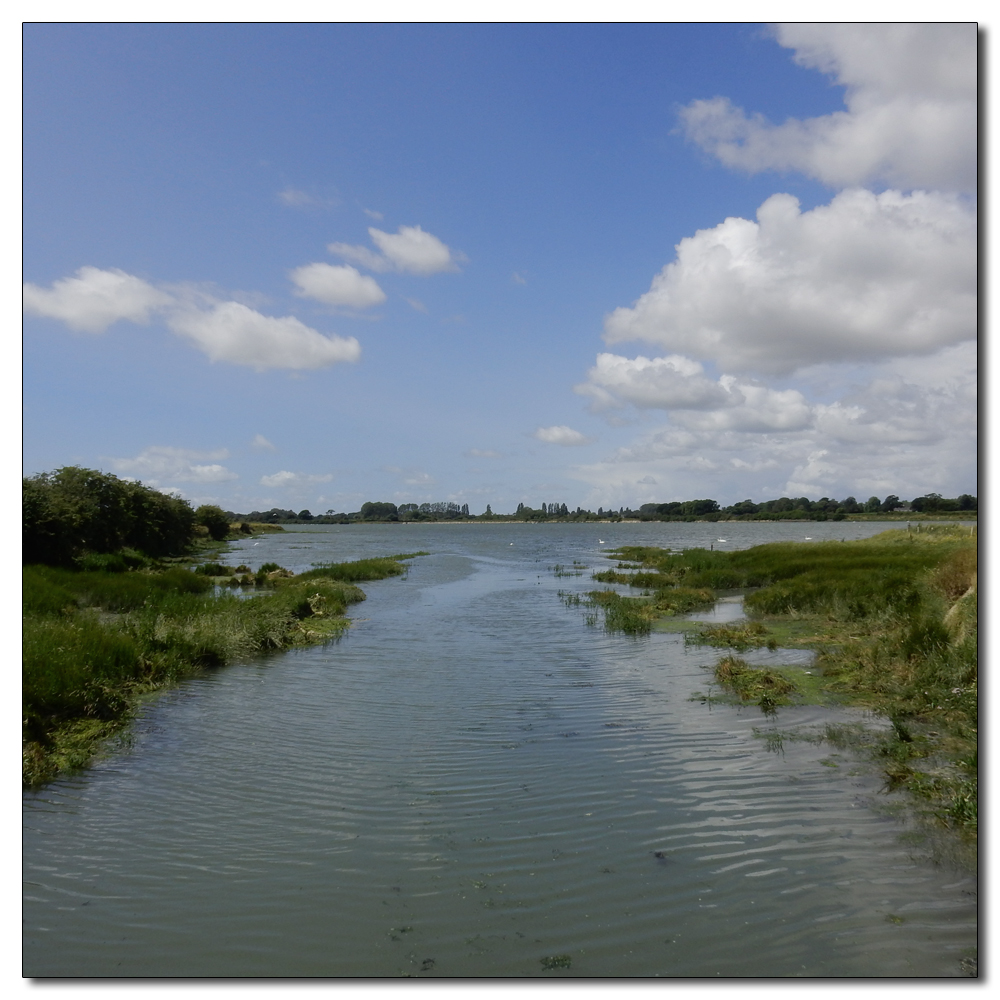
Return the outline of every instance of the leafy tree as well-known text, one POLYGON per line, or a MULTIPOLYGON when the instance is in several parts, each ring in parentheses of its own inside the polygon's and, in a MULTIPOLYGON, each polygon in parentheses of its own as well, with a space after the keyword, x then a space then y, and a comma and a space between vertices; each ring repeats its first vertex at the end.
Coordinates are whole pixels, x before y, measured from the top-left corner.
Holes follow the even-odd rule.
POLYGON ((898 496, 893 495, 888 495, 880 505, 880 512, 890 512, 897 509, 903 505, 898 496))
POLYGON ((70 566, 74 559, 85 553, 112 553, 124 548, 136 549, 154 557, 182 554, 191 543, 195 515, 187 501, 167 495, 151 488, 94 470, 71 466, 23 479, 23 562, 70 566))
POLYGON ((865 512, 878 512, 881 508, 881 500, 876 496, 871 496, 864 505, 865 512))
POLYGON ((396 505, 388 502, 367 502, 363 504, 359 513, 362 520, 398 520, 398 511, 396 505))
POLYGON ((211 538, 216 541, 220 541, 226 538, 230 530, 230 522, 228 516, 216 505, 201 505, 195 511, 195 522, 207 528, 211 538))

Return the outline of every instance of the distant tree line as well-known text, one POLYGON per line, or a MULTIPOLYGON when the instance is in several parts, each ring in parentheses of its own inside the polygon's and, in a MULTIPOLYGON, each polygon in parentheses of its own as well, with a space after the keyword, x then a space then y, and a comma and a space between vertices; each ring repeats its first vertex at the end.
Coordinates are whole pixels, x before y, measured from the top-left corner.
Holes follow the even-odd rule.
POLYGON ((520 502, 512 514, 495 514, 489 505, 484 513, 478 516, 470 513, 468 505, 451 502, 415 503, 365 502, 357 512, 339 513, 332 510, 314 516, 308 509, 297 512, 275 508, 243 514, 225 512, 229 520, 280 523, 330 523, 443 521, 448 520, 567 521, 641 520, 645 521, 738 520, 844 520, 847 516, 860 514, 978 512, 978 498, 965 494, 950 500, 932 493, 905 503, 892 493, 883 499, 872 496, 862 503, 852 496, 839 500, 823 497, 813 502, 805 497, 783 497, 758 503, 749 499, 724 507, 711 498, 663 503, 646 503, 635 510, 625 507, 617 509, 599 507, 596 512, 578 507, 572 510, 563 502, 544 502, 535 508, 520 502))
POLYGON ((711 498, 643 505, 637 509, 571 509, 563 502, 545 502, 534 508, 521 503, 512 514, 495 514, 489 504, 482 515, 471 515, 468 505, 451 502, 415 503, 365 502, 357 512, 313 514, 308 510, 275 509, 239 514, 206 504, 195 509, 186 501, 147 486, 95 470, 71 466, 23 479, 23 563, 73 567, 89 557, 123 553, 119 568, 126 569, 138 555, 154 558, 185 555, 200 536, 222 541, 235 531, 251 532, 250 522, 331 524, 492 520, 550 522, 625 520, 708 520, 843 519, 851 515, 901 513, 974 515, 978 509, 977 497, 965 494, 949 499, 932 492, 906 503, 894 495, 858 502, 853 496, 841 501, 825 497, 815 501, 787 497, 756 503, 749 499, 724 508, 711 498))

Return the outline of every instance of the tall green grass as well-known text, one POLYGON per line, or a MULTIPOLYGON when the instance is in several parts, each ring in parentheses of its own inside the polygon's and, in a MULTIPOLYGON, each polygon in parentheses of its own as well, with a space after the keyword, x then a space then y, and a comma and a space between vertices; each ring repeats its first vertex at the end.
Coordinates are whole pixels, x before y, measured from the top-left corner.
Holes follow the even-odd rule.
POLYGON ((217 592, 208 578, 176 567, 158 571, 116 572, 75 571, 44 566, 24 567, 23 709, 24 781, 34 785, 49 779, 64 768, 85 763, 97 741, 127 719, 136 696, 174 682, 199 670, 221 666, 259 653, 336 638, 347 626, 347 607, 365 599, 365 593, 352 582, 400 575, 406 568, 389 558, 330 565, 297 577, 279 575, 267 581, 271 589, 249 597, 217 592))

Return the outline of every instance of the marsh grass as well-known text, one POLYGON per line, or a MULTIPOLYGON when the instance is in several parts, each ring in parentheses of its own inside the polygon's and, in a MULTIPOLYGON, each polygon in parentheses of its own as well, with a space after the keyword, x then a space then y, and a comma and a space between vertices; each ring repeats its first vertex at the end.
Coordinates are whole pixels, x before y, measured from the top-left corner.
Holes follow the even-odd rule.
POLYGON ((757 648, 766 647, 772 651, 778 649, 778 643, 771 631, 757 620, 732 624, 708 625, 685 635, 685 643, 690 644, 705 645, 730 648, 741 651, 757 648))
POLYGON ((646 635, 651 631, 655 610, 651 603, 643 599, 623 596, 613 591, 592 591, 587 595, 591 603, 603 610, 604 627, 605 631, 611 633, 619 632, 632 635, 646 635))
POLYGON ((341 563, 323 563, 313 564, 313 569, 297 575, 296 579, 326 578, 344 582, 361 582, 379 580, 394 576, 405 575, 409 568, 403 562, 429 553, 423 552, 417 552, 381 557, 376 557, 341 563))
POLYGON ((797 692, 796 685, 781 673, 765 668, 752 666, 742 659, 734 656, 727 656, 720 660, 714 671, 716 680, 722 687, 736 695, 742 702, 756 702, 765 713, 770 713, 776 706, 789 704, 791 695, 797 692))
POLYGON ((582 576, 585 567, 580 566, 574 561, 574 565, 570 567, 560 564, 556 564, 549 568, 557 578, 582 576))
POLYGON ((138 697, 203 670, 228 664, 264 652, 331 640, 342 634, 349 624, 345 614, 350 605, 365 600, 365 593, 352 582, 403 574, 404 566, 384 559, 330 565, 297 577, 272 571, 269 591, 246 598, 227 592, 217 594, 208 576, 173 567, 158 572, 100 573, 32 566, 24 568, 23 666, 23 772, 25 785, 38 785, 67 768, 83 766, 102 740, 118 731, 130 715, 138 697))
MULTIPOLYGON (((689 587, 748 591, 743 605, 752 618, 746 624, 703 627, 689 640, 741 650, 771 643, 816 649, 815 670, 773 674, 787 684, 792 673, 800 680, 794 698, 820 702, 833 699, 864 706, 893 722, 890 732, 851 737, 851 745, 879 762, 889 787, 908 789, 928 815, 967 838, 975 838, 978 819, 978 599, 976 536, 960 525, 924 524, 917 530, 891 530, 858 542, 774 543, 732 553, 698 549, 674 553, 653 548, 625 547, 610 554, 689 587)), ((734 657, 725 657, 716 668, 718 682, 745 701, 756 701, 768 712, 794 694, 760 679, 767 674, 734 657)), ((628 582, 642 586, 643 573, 633 573, 628 582)))

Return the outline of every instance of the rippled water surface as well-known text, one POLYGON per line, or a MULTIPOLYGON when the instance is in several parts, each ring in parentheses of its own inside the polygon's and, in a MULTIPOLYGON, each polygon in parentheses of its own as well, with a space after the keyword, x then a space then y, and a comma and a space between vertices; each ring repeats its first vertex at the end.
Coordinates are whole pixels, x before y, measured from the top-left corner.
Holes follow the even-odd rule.
MULTIPOLYGON (((640 639, 606 635, 561 601, 557 592, 592 589, 592 569, 607 566, 601 551, 625 543, 736 548, 776 539, 863 537, 885 525, 823 522, 807 524, 451 525, 298 528, 236 545, 229 562, 275 562, 300 571, 314 562, 425 549, 405 577, 363 585, 369 600, 352 608, 355 625, 338 643, 265 657, 196 678, 149 701, 133 728, 130 742, 82 773, 25 796, 25 975, 39 976, 956 976, 976 943, 975 879, 934 865, 904 838, 876 778, 823 744, 785 741, 783 753, 753 731, 774 728, 758 711, 689 700, 708 687, 716 651, 685 646, 680 636, 659 631, 640 639), (583 576, 556 577, 551 566, 587 565, 583 576)), ((782 710, 776 722, 783 732, 859 715, 806 707, 782 710)), ((738 616, 739 603, 727 602, 711 614, 738 616)))

